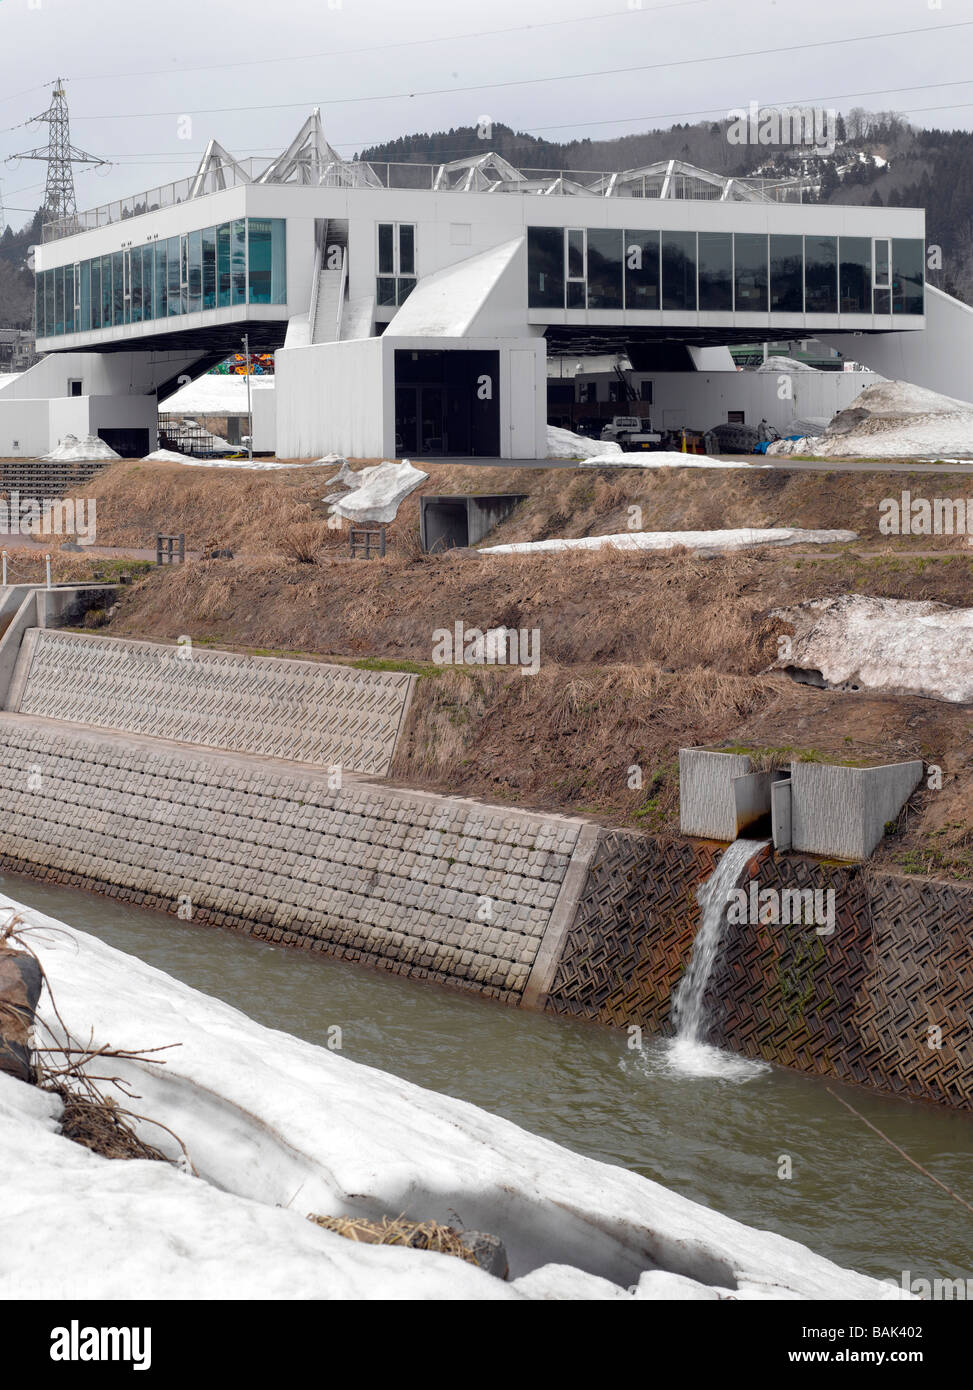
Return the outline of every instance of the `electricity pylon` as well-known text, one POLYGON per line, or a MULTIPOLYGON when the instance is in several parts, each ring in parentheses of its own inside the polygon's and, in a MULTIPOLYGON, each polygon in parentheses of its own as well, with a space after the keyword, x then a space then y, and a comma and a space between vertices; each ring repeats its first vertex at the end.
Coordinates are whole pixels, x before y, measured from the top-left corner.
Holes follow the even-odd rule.
POLYGON ((101 166, 108 162, 78 149, 71 144, 67 101, 62 78, 57 80, 54 85, 50 108, 24 124, 47 122, 49 126, 49 141, 47 149, 41 147, 10 156, 10 159, 47 160, 47 174, 44 209, 50 220, 55 221, 74 216, 77 211, 73 172, 74 162, 101 166))

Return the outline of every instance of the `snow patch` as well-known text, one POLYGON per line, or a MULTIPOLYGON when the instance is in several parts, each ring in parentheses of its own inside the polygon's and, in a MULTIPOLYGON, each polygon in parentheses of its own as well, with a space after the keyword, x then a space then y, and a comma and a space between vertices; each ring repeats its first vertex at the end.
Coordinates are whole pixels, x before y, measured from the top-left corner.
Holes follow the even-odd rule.
MULTIPOLYGON (((113 1057, 112 1068, 139 1096, 138 1111, 171 1127, 187 1145, 199 1178, 158 1162, 105 1160, 53 1132, 57 1104, 9 1076, 0 1075, 0 1297, 170 1298, 262 1297, 459 1299, 613 1298, 645 1279, 643 1297, 665 1288, 681 1297, 898 1299, 906 1296, 892 1286, 841 1268, 795 1242, 742 1225, 634 1173, 583 1157, 460 1100, 440 1095, 257 1023, 232 1008, 89 936, 0 895, 0 910, 17 911, 49 979, 64 1024, 87 1044, 139 1050, 176 1042, 161 1067, 113 1057), (303 1219, 308 1212, 372 1217, 388 1214, 437 1219, 495 1233, 507 1246, 514 1281, 506 1284, 457 1259, 409 1249, 360 1245, 303 1219)), ((174 1157, 180 1152, 166 1132, 140 1121, 141 1135, 174 1157)), ((38 1011, 49 1028, 58 1029, 46 991, 38 1011)))
POLYGON ((799 528, 744 528, 704 531, 628 532, 568 539, 551 538, 533 542, 511 543, 483 548, 483 553, 533 553, 575 550, 597 550, 608 547, 620 550, 664 551, 680 545, 692 549, 735 550, 757 545, 785 546, 790 545, 844 543, 857 539, 857 533, 846 530, 807 530, 799 528))
POLYGON ((354 489, 332 501, 330 513, 353 522, 389 523, 394 520, 400 503, 416 488, 428 479, 428 474, 416 468, 406 459, 399 462, 386 462, 355 471, 348 469, 346 464, 331 481, 354 489))
POLYGON ((593 457, 615 456, 622 455, 623 451, 617 442, 594 440, 562 428, 548 425, 546 436, 547 457, 556 458, 576 458, 585 459, 593 457))
POLYGON ((48 461, 81 462, 119 459, 121 456, 97 436, 89 435, 80 441, 72 434, 67 434, 52 451, 42 456, 43 460, 48 461))
POLYGON ((903 457, 933 458, 964 456, 973 458, 973 405, 903 381, 882 381, 865 388, 852 404, 835 415, 822 433, 795 440, 780 441, 768 446, 767 455, 809 454, 820 457, 898 458, 903 457))
POLYGON ((774 662, 775 668, 817 672, 831 688, 851 686, 900 694, 927 696, 959 703, 973 702, 973 609, 958 609, 934 602, 875 598, 855 594, 816 600, 772 612, 794 626, 789 655, 774 662))
POLYGON ((745 469, 765 469, 773 466, 769 464, 756 464, 743 461, 726 460, 711 456, 685 454, 681 452, 660 450, 646 453, 624 454, 620 457, 601 454, 582 459, 579 467, 615 467, 648 469, 659 468, 745 469))

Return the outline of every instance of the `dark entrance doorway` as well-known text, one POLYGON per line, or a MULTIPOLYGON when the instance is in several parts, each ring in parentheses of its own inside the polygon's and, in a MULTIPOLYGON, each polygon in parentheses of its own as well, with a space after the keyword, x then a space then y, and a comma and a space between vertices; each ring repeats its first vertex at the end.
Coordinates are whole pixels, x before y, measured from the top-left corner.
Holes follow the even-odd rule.
POLYGON ((98 430, 98 436, 122 457, 139 459, 149 452, 150 442, 148 428, 106 428, 98 430))
POLYGON ((407 457, 458 455, 497 457, 500 451, 499 404, 499 351, 414 351, 397 349, 395 353, 395 407, 396 454, 407 457))

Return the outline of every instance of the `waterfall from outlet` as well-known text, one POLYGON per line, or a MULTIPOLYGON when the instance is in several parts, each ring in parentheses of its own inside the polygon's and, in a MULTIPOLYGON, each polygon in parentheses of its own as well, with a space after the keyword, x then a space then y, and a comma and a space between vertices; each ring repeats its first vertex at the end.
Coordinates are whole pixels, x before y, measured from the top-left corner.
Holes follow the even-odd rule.
POLYGON ((723 935, 729 897, 736 886, 748 863, 769 842, 740 838, 729 845, 711 876, 698 891, 701 913, 701 924, 694 941, 690 963, 672 998, 672 1011, 678 1042, 694 1044, 704 1042, 704 997, 723 935))

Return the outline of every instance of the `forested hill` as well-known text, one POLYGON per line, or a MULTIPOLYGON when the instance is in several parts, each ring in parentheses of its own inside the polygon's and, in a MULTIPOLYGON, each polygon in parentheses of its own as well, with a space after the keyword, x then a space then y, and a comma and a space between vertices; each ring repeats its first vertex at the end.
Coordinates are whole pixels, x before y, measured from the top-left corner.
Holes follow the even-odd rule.
POLYGON ((15 233, 8 224, 0 238, 0 327, 31 328, 33 320, 33 276, 25 264, 29 246, 40 241, 43 218, 39 211, 20 232, 15 233))
POLYGON ((488 131, 474 126, 406 136, 360 152, 360 159, 399 162, 445 162, 494 150, 518 167, 552 170, 621 170, 675 157, 717 173, 731 175, 800 176, 804 183, 804 201, 895 206, 923 206, 927 213, 927 242, 942 248, 942 267, 927 270, 930 283, 973 304, 973 132, 916 129, 894 112, 867 112, 860 108, 837 120, 834 153, 809 153, 806 149, 734 143, 727 138, 729 120, 673 126, 669 129, 614 139, 550 142, 495 122, 488 131))

